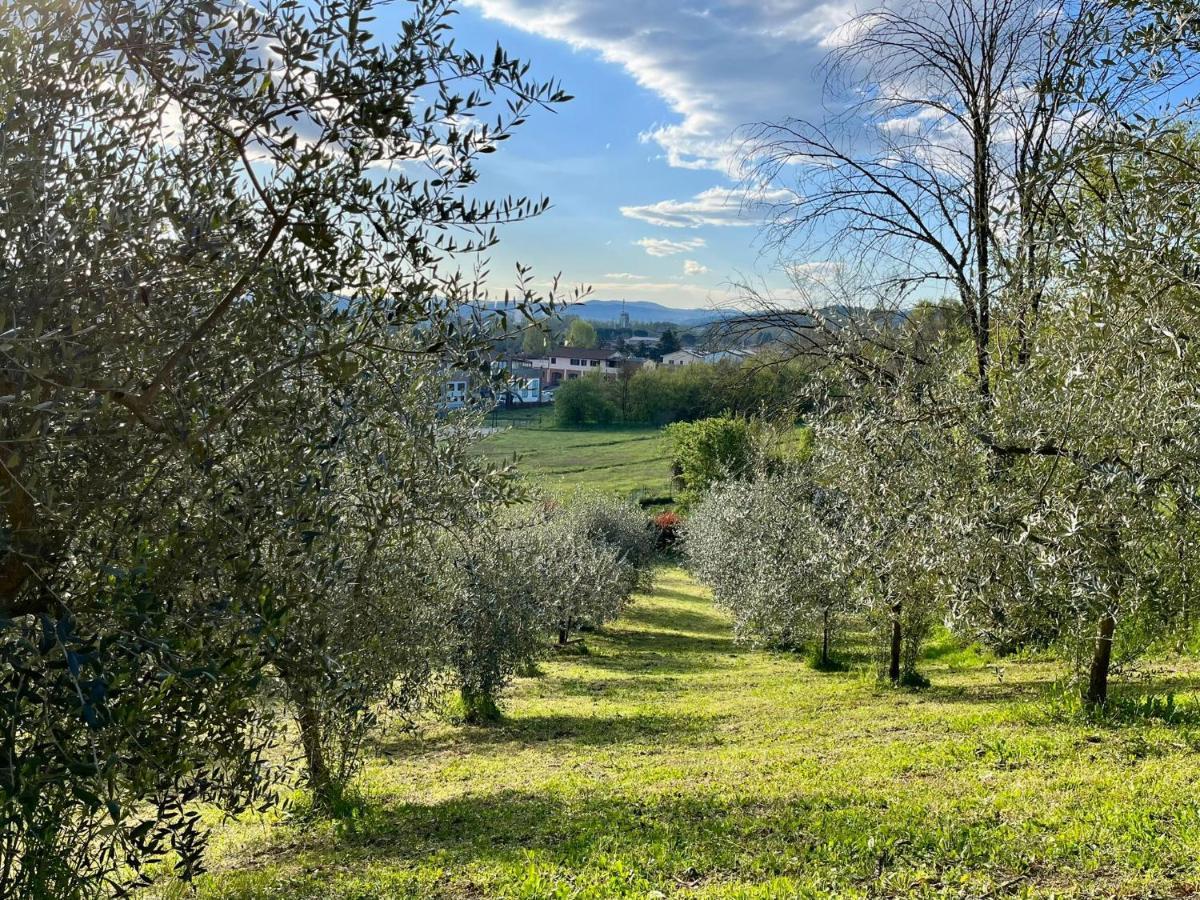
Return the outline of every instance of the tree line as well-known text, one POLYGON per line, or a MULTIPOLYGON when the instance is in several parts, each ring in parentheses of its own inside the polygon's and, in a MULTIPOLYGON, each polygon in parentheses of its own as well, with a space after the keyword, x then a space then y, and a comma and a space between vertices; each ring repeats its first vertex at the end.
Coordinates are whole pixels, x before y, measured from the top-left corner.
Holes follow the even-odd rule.
POLYGON ((765 355, 749 361, 622 369, 615 378, 586 376, 563 383, 555 390, 554 421, 562 427, 619 424, 658 426, 719 416, 726 412, 742 415, 763 415, 773 419, 798 418, 808 408, 805 389, 809 370, 805 362, 777 359, 765 355))

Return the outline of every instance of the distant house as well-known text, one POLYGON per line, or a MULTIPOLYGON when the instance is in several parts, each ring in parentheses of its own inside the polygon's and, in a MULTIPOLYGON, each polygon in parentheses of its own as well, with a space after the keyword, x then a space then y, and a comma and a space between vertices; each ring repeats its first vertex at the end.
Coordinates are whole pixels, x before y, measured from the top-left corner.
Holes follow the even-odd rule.
POLYGON ((542 370, 513 360, 509 360, 505 362, 505 367, 510 379, 500 398, 500 404, 507 407, 539 404, 543 402, 542 387, 542 370))
POLYGON ((616 378, 626 367, 640 368, 648 361, 624 354, 614 349, 590 349, 563 347, 548 351, 544 356, 529 360, 527 365, 541 370, 543 387, 555 387, 565 381, 575 379, 588 374, 596 374, 606 378, 616 378))
POLYGON ((445 373, 439 406, 446 411, 461 409, 466 406, 472 391, 482 398, 494 397, 498 405, 505 406, 537 405, 543 402, 543 372, 523 357, 504 358, 499 356, 490 363, 495 376, 505 375, 507 379, 492 381, 483 377, 478 372, 470 373, 459 370, 450 370, 445 373))
POLYGON ((692 349, 682 349, 662 356, 662 364, 666 366, 679 366, 695 364, 713 364, 726 361, 733 362, 739 362, 753 355, 751 351, 740 349, 719 350, 706 352, 692 349))
POLYGON ((468 373, 458 370, 450 370, 444 377, 439 405, 442 410, 456 410, 461 409, 466 405, 471 387, 471 377, 468 373))

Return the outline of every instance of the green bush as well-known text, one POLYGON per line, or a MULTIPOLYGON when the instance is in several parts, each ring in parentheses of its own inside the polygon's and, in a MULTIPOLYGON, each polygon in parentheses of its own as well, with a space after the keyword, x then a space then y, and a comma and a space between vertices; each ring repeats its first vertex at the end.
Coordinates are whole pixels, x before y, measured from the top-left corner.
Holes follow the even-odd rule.
POLYGON ((754 430, 750 422, 743 419, 725 416, 703 419, 692 423, 678 422, 665 429, 672 444, 672 467, 687 495, 697 496, 716 482, 743 477, 752 468, 754 452, 754 430))
POLYGON ((568 381, 557 389, 554 406, 556 424, 566 427, 575 427, 592 424, 602 425, 611 423, 616 415, 615 406, 605 396, 605 387, 599 376, 590 376, 568 381))

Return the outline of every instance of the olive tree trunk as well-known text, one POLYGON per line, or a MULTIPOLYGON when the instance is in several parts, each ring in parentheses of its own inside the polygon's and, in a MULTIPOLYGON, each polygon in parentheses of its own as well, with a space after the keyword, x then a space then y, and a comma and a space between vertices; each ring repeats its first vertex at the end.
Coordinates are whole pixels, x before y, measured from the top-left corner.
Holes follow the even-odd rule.
POLYGON ((320 716, 310 696, 305 696, 297 702, 297 720, 314 806, 325 806, 332 797, 333 781, 325 756, 323 741, 324 736, 320 716))
POLYGON ((1107 699, 1109 673, 1110 669, 1113 639, 1116 623, 1114 616, 1109 611, 1100 620, 1094 646, 1088 681, 1084 697, 1085 705, 1092 708, 1103 706, 1107 699))
POLYGON ((889 679, 894 683, 898 683, 901 676, 901 666, 903 638, 901 617, 902 609, 902 603, 898 601, 891 608, 892 619, 891 628, 889 670, 889 679))
POLYGON ((823 609, 823 628, 821 658, 821 663, 823 667, 828 667, 830 660, 829 656, 830 640, 830 614, 828 609, 823 609))

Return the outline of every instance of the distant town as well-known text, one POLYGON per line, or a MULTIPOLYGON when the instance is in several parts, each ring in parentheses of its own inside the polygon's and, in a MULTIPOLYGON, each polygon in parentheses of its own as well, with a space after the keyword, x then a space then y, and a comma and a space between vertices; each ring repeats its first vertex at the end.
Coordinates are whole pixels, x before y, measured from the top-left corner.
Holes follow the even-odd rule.
POLYGON ((614 301, 593 301, 599 306, 594 312, 587 303, 579 305, 581 315, 556 316, 520 331, 520 342, 508 335, 498 338, 490 375, 456 369, 448 372, 443 386, 442 407, 448 411, 466 407, 477 390, 490 390, 489 384, 499 379, 504 384, 496 393, 497 406, 511 408, 552 403, 559 385, 588 375, 607 380, 625 379, 644 369, 725 363, 738 364, 754 355, 762 345, 735 346, 714 327, 720 316, 712 311, 674 309, 644 302, 637 303, 638 311, 660 313, 668 320, 638 321, 622 308, 615 321, 593 321, 586 316, 613 309, 614 301))

